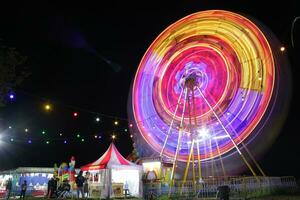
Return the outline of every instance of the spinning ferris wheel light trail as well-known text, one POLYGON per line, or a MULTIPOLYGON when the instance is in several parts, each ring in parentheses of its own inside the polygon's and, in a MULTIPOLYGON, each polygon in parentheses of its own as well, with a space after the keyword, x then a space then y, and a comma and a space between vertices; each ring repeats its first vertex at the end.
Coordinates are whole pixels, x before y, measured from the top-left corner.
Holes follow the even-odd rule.
POLYGON ((178 164, 185 164, 185 169, 182 175, 183 185, 190 175, 194 182, 210 175, 215 176, 222 171, 224 176, 229 175, 230 171, 226 169, 225 158, 227 163, 235 152, 255 177, 257 169, 262 176, 266 175, 246 145, 257 136, 257 132, 267 119, 277 96, 278 74, 272 49, 266 37, 256 24, 243 16, 232 12, 219 10, 210 10, 192 14, 179 20, 168 27, 155 39, 142 58, 135 76, 132 91, 132 110, 137 130, 144 140, 162 159, 166 158, 172 162, 171 179, 171 189, 174 180, 178 164), (189 166, 193 167, 189 174, 189 166))

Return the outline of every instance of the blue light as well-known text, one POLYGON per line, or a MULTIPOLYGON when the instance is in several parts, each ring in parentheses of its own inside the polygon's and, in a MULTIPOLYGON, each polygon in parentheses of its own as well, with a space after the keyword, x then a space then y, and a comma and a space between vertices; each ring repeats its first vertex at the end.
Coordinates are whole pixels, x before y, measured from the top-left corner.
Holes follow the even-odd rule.
POLYGON ((33 142, 30 140, 28 140, 28 143, 31 144, 33 142))
POLYGON ((14 94, 9 94, 9 97, 11 100, 15 98, 14 94))

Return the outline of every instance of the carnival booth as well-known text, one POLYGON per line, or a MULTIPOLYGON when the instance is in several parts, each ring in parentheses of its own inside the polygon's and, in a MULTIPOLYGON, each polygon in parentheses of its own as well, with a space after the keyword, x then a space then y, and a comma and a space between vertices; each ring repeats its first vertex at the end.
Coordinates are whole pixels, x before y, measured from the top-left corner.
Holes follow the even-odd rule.
POLYGON ((21 189, 20 187, 22 183, 26 180, 28 185, 27 190, 27 195, 36 196, 43 196, 46 194, 47 190, 47 185, 48 181, 52 176, 53 178, 53 168, 49 168, 27 167, 19 167, 19 168, 11 170, 1 171, 0 174, 0 198, 5 191, 5 187, 8 180, 10 177, 12 180, 12 188, 13 194, 11 195, 17 195, 19 194, 21 189))
POLYGON ((128 195, 136 197, 142 197, 142 172, 143 174, 142 166, 133 163, 125 159, 119 152, 112 142, 107 151, 97 160, 80 168, 86 175, 88 171, 89 176, 90 196, 99 198, 116 197, 124 197, 124 195, 128 195))

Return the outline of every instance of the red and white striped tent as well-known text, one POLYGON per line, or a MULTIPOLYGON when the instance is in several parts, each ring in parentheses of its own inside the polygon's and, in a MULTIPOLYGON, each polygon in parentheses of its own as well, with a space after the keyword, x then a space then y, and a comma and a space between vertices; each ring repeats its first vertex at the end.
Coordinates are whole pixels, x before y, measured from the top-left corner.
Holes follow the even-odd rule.
POLYGON ((141 197, 142 195, 142 175, 143 171, 142 166, 133 163, 127 160, 122 156, 113 143, 112 142, 107 150, 100 158, 93 162, 88 164, 81 167, 81 170, 85 172, 88 171, 92 174, 92 184, 97 185, 102 188, 100 192, 101 196, 100 198, 112 197, 116 196, 112 187, 114 187, 114 184, 119 184, 121 183, 128 188, 132 196, 141 197))
POLYGON ((95 161, 91 163, 81 167, 82 172, 83 171, 87 171, 104 169, 108 169, 113 167, 118 168, 140 168, 141 166, 135 164, 125 159, 119 152, 116 147, 112 142, 109 147, 105 153, 98 159, 95 161))

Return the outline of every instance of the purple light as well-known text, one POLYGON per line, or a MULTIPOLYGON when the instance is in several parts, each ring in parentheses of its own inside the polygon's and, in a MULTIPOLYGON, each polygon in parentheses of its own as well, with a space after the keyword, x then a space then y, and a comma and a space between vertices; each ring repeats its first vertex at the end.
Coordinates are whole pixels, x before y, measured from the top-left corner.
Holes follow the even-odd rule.
POLYGON ((28 143, 31 144, 33 142, 30 140, 28 140, 28 143))
POLYGON ((67 144, 67 142, 68 141, 64 140, 64 144, 67 144))
POLYGON ((16 97, 12 94, 10 94, 9 97, 10 99, 14 99, 16 97))

